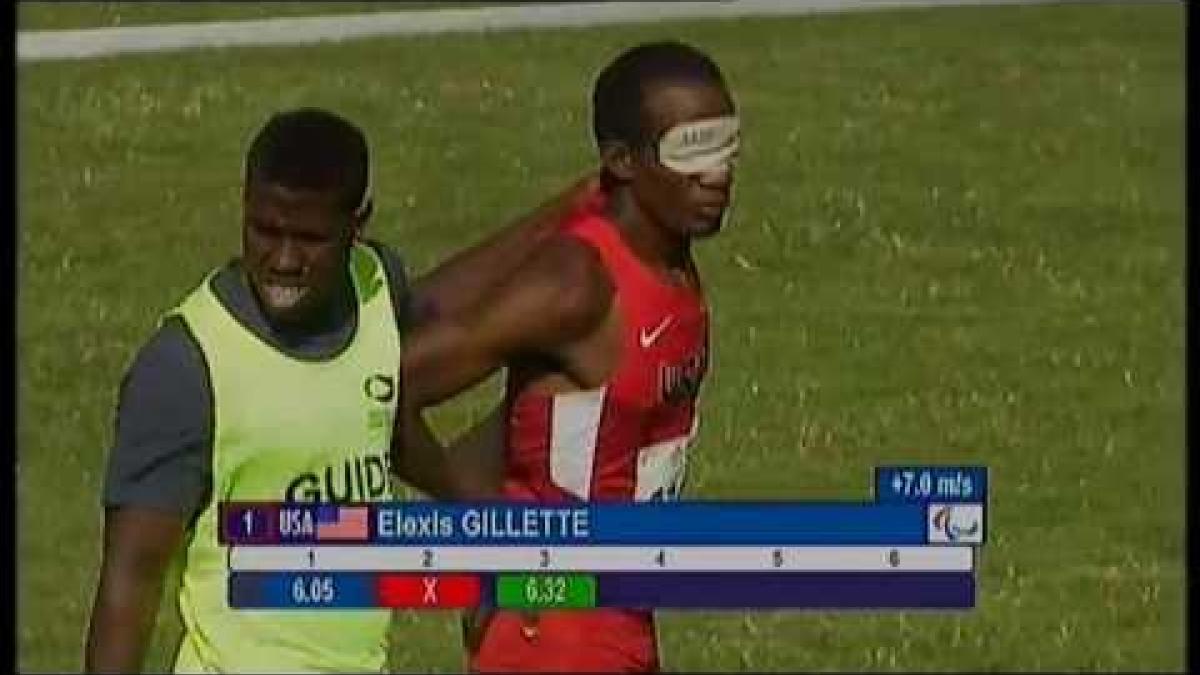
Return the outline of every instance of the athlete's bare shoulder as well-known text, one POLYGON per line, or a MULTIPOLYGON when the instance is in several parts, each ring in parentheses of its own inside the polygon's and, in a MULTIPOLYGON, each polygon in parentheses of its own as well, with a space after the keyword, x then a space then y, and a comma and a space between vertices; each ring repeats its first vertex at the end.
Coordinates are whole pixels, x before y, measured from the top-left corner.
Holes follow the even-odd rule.
POLYGON ((560 234, 543 241, 510 282, 536 292, 542 299, 542 311, 562 325, 560 334, 576 334, 590 330, 600 323, 607 314, 612 304, 615 288, 609 274, 596 250, 582 241, 566 234, 560 234))

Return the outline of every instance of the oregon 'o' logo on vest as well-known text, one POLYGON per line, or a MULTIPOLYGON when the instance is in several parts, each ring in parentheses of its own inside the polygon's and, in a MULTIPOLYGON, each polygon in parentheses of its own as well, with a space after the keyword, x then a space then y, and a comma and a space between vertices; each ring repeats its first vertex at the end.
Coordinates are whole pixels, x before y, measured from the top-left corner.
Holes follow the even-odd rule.
POLYGON ((391 375, 375 374, 366 378, 363 386, 365 395, 373 400, 382 403, 386 403, 392 401, 395 395, 395 380, 391 375))

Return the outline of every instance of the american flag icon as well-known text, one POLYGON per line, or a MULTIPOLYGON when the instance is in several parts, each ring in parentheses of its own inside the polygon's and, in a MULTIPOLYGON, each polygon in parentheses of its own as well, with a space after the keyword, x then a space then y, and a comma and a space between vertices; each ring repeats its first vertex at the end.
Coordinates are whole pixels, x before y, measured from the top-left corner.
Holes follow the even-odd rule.
POLYGON ((334 540, 367 540, 369 536, 368 517, 370 507, 362 506, 357 507, 324 505, 317 508, 316 529, 316 539, 325 541, 334 540))

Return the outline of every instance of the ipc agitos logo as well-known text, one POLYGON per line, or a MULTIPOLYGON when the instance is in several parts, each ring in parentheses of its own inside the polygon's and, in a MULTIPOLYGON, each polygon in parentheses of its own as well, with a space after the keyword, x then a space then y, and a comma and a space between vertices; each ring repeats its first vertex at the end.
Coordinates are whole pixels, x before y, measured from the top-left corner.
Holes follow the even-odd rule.
POLYGON ((929 508, 929 541, 945 543, 981 543, 983 539, 983 508, 981 504, 932 504, 929 508))

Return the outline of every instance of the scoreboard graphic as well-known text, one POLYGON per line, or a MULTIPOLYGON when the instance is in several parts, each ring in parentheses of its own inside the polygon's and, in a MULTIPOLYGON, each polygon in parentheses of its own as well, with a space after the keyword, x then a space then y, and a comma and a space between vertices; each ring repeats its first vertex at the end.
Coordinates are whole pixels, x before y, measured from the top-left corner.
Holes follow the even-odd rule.
POLYGON ((563 503, 559 504, 404 502, 329 505, 234 502, 220 504, 221 540, 228 548, 230 606, 239 609, 461 609, 486 606, 508 609, 587 609, 601 607, 643 609, 969 609, 974 607, 978 553, 986 538, 987 468, 978 466, 876 467, 872 502, 741 502, 563 503))

